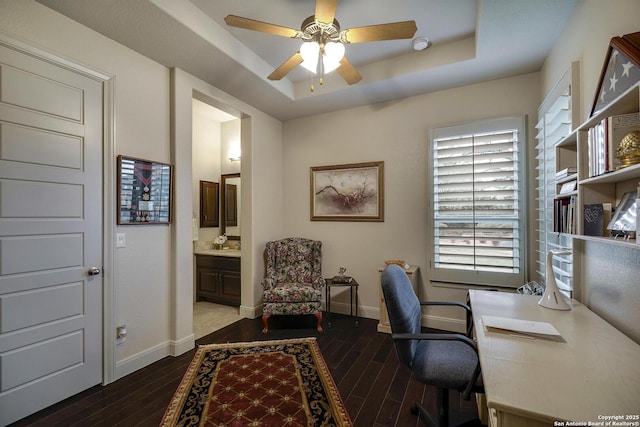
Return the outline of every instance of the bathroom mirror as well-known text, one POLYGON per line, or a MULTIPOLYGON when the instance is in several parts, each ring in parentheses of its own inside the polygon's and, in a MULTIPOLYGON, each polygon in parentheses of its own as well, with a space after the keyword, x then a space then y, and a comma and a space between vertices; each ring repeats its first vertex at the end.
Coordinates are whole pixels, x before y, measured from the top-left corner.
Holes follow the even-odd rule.
POLYGON ((215 182, 205 181, 200 181, 200 227, 204 228, 209 227, 219 227, 219 184, 215 182))
POLYGON ((241 182, 240 173, 226 174, 221 175, 221 216, 220 225, 221 233, 226 233, 228 239, 233 240, 240 240, 241 232, 241 182))

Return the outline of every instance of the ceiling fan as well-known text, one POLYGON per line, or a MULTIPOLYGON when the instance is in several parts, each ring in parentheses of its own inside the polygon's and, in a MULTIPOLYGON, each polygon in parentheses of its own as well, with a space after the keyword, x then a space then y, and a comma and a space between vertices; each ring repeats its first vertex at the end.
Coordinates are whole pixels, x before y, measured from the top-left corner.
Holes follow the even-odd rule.
POLYGON ((335 16, 338 0, 316 0, 315 14, 307 18, 302 22, 300 30, 232 15, 225 17, 226 25, 285 37, 301 39, 303 42, 299 51, 294 54, 268 76, 269 80, 280 80, 298 65, 305 67, 315 74, 319 72, 321 85, 324 74, 336 70, 349 85, 359 82, 362 78, 356 69, 344 56, 345 44, 385 40, 408 39, 413 37, 417 29, 415 21, 406 21, 358 27, 342 30, 335 16))

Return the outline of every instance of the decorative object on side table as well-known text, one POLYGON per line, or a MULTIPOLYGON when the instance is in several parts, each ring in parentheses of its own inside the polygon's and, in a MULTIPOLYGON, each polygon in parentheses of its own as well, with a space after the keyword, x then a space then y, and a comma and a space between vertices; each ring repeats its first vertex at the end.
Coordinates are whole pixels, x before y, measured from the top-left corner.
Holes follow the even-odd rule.
POLYGON ((601 73, 594 100, 591 112, 591 116, 593 116, 602 110, 610 103, 640 80, 640 32, 636 32, 618 37, 613 37, 610 42, 601 73))
POLYGON ((352 282, 353 278, 345 275, 346 271, 346 267, 340 267, 337 276, 335 276, 331 279, 332 283, 337 284, 347 284, 352 282))

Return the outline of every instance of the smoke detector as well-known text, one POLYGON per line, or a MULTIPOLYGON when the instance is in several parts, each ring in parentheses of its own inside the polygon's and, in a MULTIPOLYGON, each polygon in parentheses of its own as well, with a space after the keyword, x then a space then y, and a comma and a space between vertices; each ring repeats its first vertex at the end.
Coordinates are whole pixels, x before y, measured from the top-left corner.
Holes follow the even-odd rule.
POLYGON ((423 37, 418 37, 414 39, 413 39, 412 43, 413 49, 417 51, 421 51, 427 49, 431 44, 431 43, 427 38, 423 37))

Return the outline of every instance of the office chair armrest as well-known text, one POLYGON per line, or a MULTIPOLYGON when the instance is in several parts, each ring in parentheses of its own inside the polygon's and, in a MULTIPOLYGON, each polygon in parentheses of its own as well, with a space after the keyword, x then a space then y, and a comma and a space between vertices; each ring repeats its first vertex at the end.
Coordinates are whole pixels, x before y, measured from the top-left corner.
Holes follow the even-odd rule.
POLYGON ((452 333, 454 334, 434 333, 426 333, 408 334, 404 333, 402 334, 392 334, 392 339, 413 340, 442 340, 459 341, 471 347, 477 354, 478 352, 476 342, 462 334, 452 333))
POLYGON ((423 301, 419 303, 422 306, 455 306, 463 308, 468 312, 472 311, 469 305, 456 301, 423 301))
POLYGON ((421 306, 455 306, 460 307, 465 309, 466 315, 466 335, 468 338, 472 338, 473 322, 470 305, 466 304, 456 301, 425 301, 420 303, 421 306))

